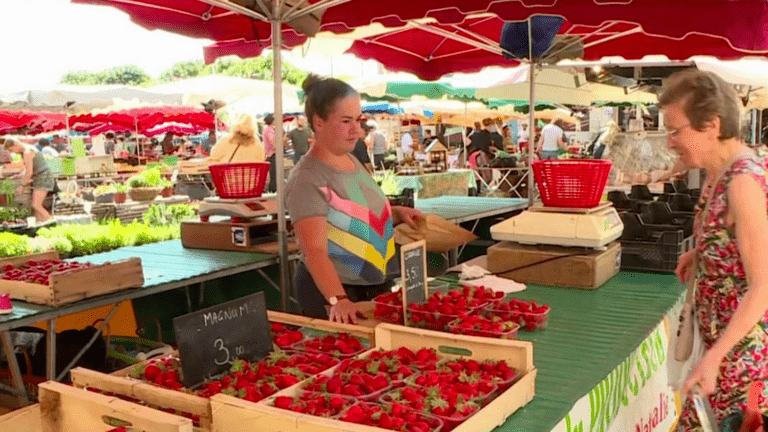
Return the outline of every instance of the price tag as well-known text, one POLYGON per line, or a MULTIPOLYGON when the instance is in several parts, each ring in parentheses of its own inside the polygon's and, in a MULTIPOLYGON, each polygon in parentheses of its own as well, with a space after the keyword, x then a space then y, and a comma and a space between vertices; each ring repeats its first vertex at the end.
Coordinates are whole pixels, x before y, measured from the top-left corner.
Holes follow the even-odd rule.
POLYGON ((401 251, 401 281, 403 293, 403 314, 404 324, 408 325, 407 318, 408 304, 425 302, 428 296, 427 278, 426 245, 426 241, 422 240, 402 246, 401 251))
POLYGON ((174 328, 183 372, 183 384, 188 387, 193 387, 211 377, 227 371, 235 360, 242 359, 249 361, 257 361, 271 352, 273 347, 270 326, 267 318, 265 298, 263 291, 242 298, 174 318, 174 328))

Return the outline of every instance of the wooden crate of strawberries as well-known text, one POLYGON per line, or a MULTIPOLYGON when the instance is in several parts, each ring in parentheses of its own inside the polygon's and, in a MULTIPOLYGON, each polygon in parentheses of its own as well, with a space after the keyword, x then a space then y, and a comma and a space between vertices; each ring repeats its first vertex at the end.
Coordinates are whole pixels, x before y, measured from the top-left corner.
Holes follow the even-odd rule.
POLYGON ((48 432, 107 432, 133 430, 138 431, 169 432, 193 432, 193 426, 190 420, 172 414, 160 412, 129 402, 112 397, 76 388, 56 382, 46 382, 39 385, 39 408, 42 430, 48 432))
POLYGON ((61 261, 56 250, 0 260, 0 292, 9 293, 12 298, 38 304, 56 306, 124 289, 143 286, 144 282, 143 268, 140 258, 131 258, 98 265, 73 261, 61 261))
POLYGON ((458 335, 381 323, 376 329, 376 350, 369 351, 358 358, 344 361, 338 366, 254 404, 222 394, 211 397, 215 432, 343 432, 382 432, 386 430, 405 430, 411 432, 490 432, 534 397, 536 370, 533 364, 533 346, 528 342, 458 335))
POLYGON ((218 380, 211 381, 194 390, 184 388, 181 382, 182 369, 176 353, 142 362, 109 375, 77 367, 71 371, 73 385, 79 388, 87 388, 111 395, 116 395, 128 401, 145 405, 188 418, 203 431, 213 430, 210 398, 215 394, 227 393, 251 403, 258 401, 339 363, 338 357, 351 357, 367 350, 374 341, 373 329, 369 328, 314 319, 278 312, 268 311, 268 318, 272 324, 273 341, 281 350, 259 362, 249 363, 241 361, 232 366, 232 373, 218 380), (297 328, 330 332, 328 336, 305 337, 297 328), (346 343, 348 352, 335 352, 339 347, 344 348, 346 343), (369 342, 365 345, 360 344, 359 339, 364 339, 369 342), (329 336, 333 341, 322 342, 329 336), (330 353, 326 354, 320 353, 324 349, 330 353), (289 373, 279 373, 287 369, 289 373), (297 368, 302 374, 296 374, 297 368))

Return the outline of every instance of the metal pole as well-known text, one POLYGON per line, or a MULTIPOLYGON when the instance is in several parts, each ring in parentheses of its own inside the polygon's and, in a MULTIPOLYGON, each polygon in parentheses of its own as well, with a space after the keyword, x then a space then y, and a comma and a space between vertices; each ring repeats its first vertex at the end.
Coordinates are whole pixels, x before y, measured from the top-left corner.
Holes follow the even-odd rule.
POLYGON ((46 337, 46 378, 49 380, 55 380, 56 376, 56 319, 54 318, 48 321, 46 337))
POLYGON ((532 21, 529 16, 528 23, 529 53, 530 66, 529 73, 529 123, 528 127, 529 131, 528 150, 529 151, 528 158, 529 163, 528 180, 528 198, 529 206, 532 206, 534 202, 534 180, 532 164, 534 157, 535 135, 535 87, 534 83, 535 67, 535 62, 533 58, 532 43, 532 21))
POLYGON ((289 306, 289 284, 292 283, 287 275, 288 263, 286 217, 286 213, 284 197, 284 168, 282 94, 281 55, 281 32, 282 12, 279 8, 280 0, 273 0, 274 17, 271 22, 272 36, 273 64, 275 133, 274 138, 276 173, 276 187, 278 207, 278 235, 279 277, 282 307, 283 311, 287 311, 289 306))
MULTIPOLYGON (((466 127, 462 127, 462 142, 464 150, 463 153, 463 166, 465 169, 468 165, 467 145, 466 132, 466 127)), ((465 120, 469 125, 468 116, 468 102, 465 101, 465 120)), ((477 191, 479 195, 480 191, 477 191)))

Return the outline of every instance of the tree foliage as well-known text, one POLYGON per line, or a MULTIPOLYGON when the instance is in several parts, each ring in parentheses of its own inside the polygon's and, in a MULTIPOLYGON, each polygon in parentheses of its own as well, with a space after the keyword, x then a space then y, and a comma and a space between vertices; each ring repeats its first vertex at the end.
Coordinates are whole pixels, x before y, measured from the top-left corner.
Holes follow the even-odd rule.
POLYGON ((111 69, 96 72, 84 71, 77 71, 69 72, 62 77, 61 84, 78 85, 96 85, 117 84, 137 86, 144 86, 152 84, 153 80, 144 70, 134 65, 128 65, 115 67, 111 69))
MULTIPOLYGON (((266 80, 272 80, 273 57, 271 53, 266 55, 245 59, 240 59, 236 57, 226 57, 218 59, 214 64, 204 65, 202 61, 191 61, 179 62, 162 72, 157 81, 162 83, 214 74, 236 77, 266 80)), ((61 80, 62 84, 80 85, 122 84, 144 86, 152 84, 153 80, 147 73, 135 66, 120 66, 108 70, 96 72, 82 71, 72 71, 64 75, 61 80)), ((284 60, 281 67, 283 80, 287 83, 300 86, 309 73, 284 60)))

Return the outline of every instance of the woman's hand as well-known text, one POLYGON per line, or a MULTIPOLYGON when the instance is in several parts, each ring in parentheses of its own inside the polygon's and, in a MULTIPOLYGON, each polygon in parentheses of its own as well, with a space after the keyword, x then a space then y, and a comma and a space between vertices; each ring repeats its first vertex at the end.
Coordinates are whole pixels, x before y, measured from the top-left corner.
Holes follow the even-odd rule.
POLYGON ((335 305, 330 307, 329 316, 329 320, 337 322, 355 324, 357 323, 357 318, 365 318, 362 306, 347 299, 342 299, 335 305))
POLYGON ((675 272, 680 281, 685 284, 687 282, 694 276, 693 261, 696 253, 696 249, 694 248, 682 254, 679 258, 678 264, 676 268, 675 272))
POLYGON ((405 223, 412 228, 417 229, 417 221, 425 218, 424 214, 418 210, 409 207, 401 206, 394 206, 393 211, 395 218, 395 223, 405 223))
POLYGON ((720 369, 720 365, 724 357, 713 350, 709 349, 699 361, 687 378, 682 388, 682 394, 688 394, 694 386, 698 385, 703 395, 706 396, 713 394, 716 389, 716 382, 720 369))

